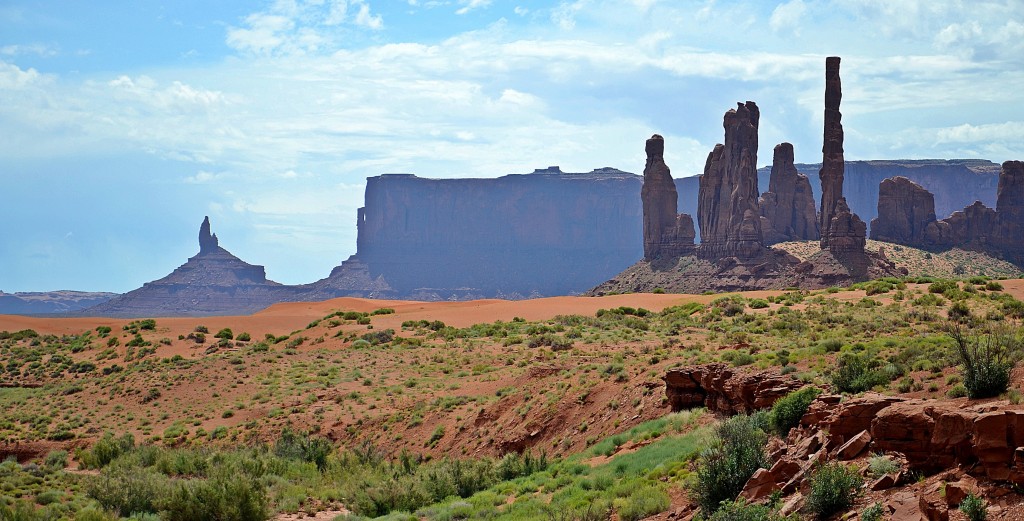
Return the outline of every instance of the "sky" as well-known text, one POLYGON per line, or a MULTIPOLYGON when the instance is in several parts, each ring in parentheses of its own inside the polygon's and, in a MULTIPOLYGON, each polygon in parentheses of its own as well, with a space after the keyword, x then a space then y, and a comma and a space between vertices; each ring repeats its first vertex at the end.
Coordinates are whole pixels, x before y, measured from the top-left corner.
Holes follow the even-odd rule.
POLYGON ((291 284, 317 281, 356 250, 356 209, 362 205, 365 178, 385 173, 411 173, 424 177, 496 177, 559 164, 563 171, 585 171, 608 166, 641 173, 645 138, 656 132, 666 137, 666 161, 676 177, 700 174, 709 151, 723 138, 722 115, 739 101, 754 100, 761 109, 759 165, 770 164, 773 145, 786 140, 794 144, 797 162, 820 162, 825 56, 841 55, 846 159, 945 158, 1024 159, 1024 1, 792 0, 784 2, 709 0, 453 0, 101 1, 0 0, 0 290, 7 292, 64 289, 124 292, 167 274, 198 251, 198 226, 208 214, 223 247, 250 263, 265 265, 269 279, 291 284))

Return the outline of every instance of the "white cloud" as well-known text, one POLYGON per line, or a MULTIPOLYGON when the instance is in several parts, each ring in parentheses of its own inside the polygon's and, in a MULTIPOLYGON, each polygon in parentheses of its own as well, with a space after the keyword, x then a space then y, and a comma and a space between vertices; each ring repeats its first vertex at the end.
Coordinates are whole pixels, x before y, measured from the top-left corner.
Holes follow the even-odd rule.
POLYGON ((49 57, 56 56, 60 50, 56 46, 36 43, 24 45, 6 45, 0 48, 0 55, 10 56, 29 55, 34 55, 44 57, 49 57))
POLYGON ((577 0, 573 2, 562 1, 557 7, 552 10, 551 19, 560 29, 567 31, 573 30, 576 25, 576 15, 587 5, 587 0, 577 0))
POLYGON ((1024 121, 1010 121, 1002 123, 974 125, 967 123, 952 127, 934 129, 935 143, 967 143, 990 142, 1024 142, 1024 121))
POLYGON ((228 27, 226 43, 235 50, 256 55, 292 55, 311 54, 336 49, 340 43, 344 25, 349 25, 364 29, 379 30, 385 27, 382 16, 373 13, 366 0, 279 0, 267 10, 250 14, 243 19, 242 27, 228 27))
POLYGON ((777 6, 773 11, 769 21, 769 25, 773 31, 777 32, 790 31, 796 34, 800 34, 800 29, 804 17, 807 11, 807 7, 802 0, 792 0, 777 6))
POLYGON ((520 16, 524 16, 530 12, 531 11, 527 8, 522 6, 516 6, 513 11, 516 15, 520 16))
POLYGON ((491 4, 491 0, 459 0, 459 4, 463 6, 454 12, 459 15, 463 15, 475 9, 489 6, 491 4))
POLYGON ((19 90, 46 81, 46 77, 33 68, 29 68, 24 70, 15 65, 0 60, 0 89, 19 90))

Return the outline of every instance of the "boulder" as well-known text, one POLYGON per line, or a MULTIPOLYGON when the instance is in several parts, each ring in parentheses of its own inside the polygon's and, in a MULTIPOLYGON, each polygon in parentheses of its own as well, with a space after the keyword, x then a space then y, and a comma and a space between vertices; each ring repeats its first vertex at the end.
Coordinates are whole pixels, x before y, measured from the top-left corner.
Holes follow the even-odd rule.
POLYGON ((848 460, 853 459, 860 455, 868 446, 872 440, 871 434, 866 429, 854 436, 836 450, 835 457, 840 460, 848 460))
POLYGON ((663 378, 666 383, 666 394, 670 407, 675 411, 704 406, 712 411, 726 414, 747 413, 770 407, 780 398, 804 386, 802 382, 790 376, 771 371, 752 373, 739 372, 726 364, 716 363, 698 366, 670 369, 663 378))

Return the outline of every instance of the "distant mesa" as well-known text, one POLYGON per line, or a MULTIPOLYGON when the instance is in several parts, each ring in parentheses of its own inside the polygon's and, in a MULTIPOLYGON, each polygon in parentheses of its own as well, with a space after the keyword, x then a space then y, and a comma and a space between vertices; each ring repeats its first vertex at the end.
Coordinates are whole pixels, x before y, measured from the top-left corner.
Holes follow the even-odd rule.
POLYGON ((998 180, 996 209, 992 209, 977 201, 941 220, 936 219, 934 197, 931 192, 906 178, 896 177, 884 180, 879 186, 878 215, 872 222, 872 239, 932 250, 943 250, 955 247, 980 251, 996 255, 1019 265, 1024 264, 1024 161, 1006 161, 1002 165, 998 180))
POLYGON ((107 301, 117 296, 117 293, 72 291, 65 291, 4 293, 0 290, 0 314, 37 315, 62 315, 76 312, 107 301))

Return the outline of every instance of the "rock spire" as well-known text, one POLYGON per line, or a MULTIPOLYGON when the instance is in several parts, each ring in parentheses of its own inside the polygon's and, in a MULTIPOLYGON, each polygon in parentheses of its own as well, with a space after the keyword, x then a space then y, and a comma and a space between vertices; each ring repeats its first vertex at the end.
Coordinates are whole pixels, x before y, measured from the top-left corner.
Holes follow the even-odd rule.
POLYGON ((705 258, 721 258, 734 256, 743 259, 752 259, 764 251, 758 201, 758 184, 756 168, 758 137, 759 110, 754 102, 748 101, 725 113, 723 125, 725 130, 724 144, 717 144, 708 157, 703 175, 699 180, 698 218, 701 234, 700 255, 705 258))
POLYGON ((211 234, 211 227, 209 219, 207 215, 203 221, 200 228, 199 234, 200 254, 215 252, 219 246, 216 234, 211 234))
POLYGON ((819 222, 821 249, 827 249, 829 245, 832 219, 836 212, 836 206, 843 197, 844 169, 844 152, 843 148, 844 134, 841 119, 840 107, 842 96, 840 72, 840 57, 827 57, 826 63, 825 107, 824 118, 823 146, 822 150, 823 156, 822 166, 819 172, 822 192, 819 222))
POLYGON ((819 240, 819 235, 816 207, 809 179, 804 175, 799 173, 794 165, 794 150, 792 144, 783 142, 775 147, 768 191, 762 194, 759 200, 762 230, 765 245, 796 240, 819 240))
POLYGON ((651 260, 661 257, 674 257, 692 252, 695 234, 692 217, 685 214, 677 214, 678 194, 668 166, 664 161, 664 138, 655 133, 646 143, 645 147, 647 158, 641 195, 643 211, 643 227, 644 259, 651 260))

